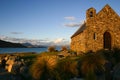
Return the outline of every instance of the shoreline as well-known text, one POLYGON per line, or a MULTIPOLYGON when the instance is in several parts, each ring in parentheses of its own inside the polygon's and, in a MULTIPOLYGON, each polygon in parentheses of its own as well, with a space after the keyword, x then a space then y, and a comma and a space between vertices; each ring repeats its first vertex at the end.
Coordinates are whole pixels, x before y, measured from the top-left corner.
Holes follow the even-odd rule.
POLYGON ((9 53, 7 54, 16 53, 29 53, 33 52, 36 53, 40 53, 48 50, 46 49, 48 48, 0 48, 0 54, 4 54, 9 53))
POLYGON ((14 53, 0 53, 0 57, 1 56, 5 55, 3 56, 7 55, 5 56, 10 55, 28 55, 35 54, 39 54, 35 52, 16 52, 14 53))

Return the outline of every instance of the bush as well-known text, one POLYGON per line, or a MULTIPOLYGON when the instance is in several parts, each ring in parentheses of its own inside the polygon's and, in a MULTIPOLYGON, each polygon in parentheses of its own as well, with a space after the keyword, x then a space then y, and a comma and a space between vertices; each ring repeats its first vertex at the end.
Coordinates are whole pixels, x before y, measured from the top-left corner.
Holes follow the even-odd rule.
POLYGON ((102 50, 99 50, 95 53, 102 55, 103 55, 106 60, 111 61, 112 57, 112 53, 113 55, 112 51, 108 50, 100 49, 102 50))
POLYGON ((55 56, 45 55, 43 55, 38 57, 36 62, 31 66, 30 71, 32 75, 33 78, 37 80, 49 80, 47 79, 54 80, 71 80, 69 79, 77 75, 78 71, 77 73, 77 62, 75 61, 76 60, 69 57, 63 59, 59 59, 55 56))
POLYGON ((66 51, 67 49, 67 47, 66 46, 62 46, 61 49, 61 51, 66 51))
POLYGON ((73 55, 77 55, 77 52, 72 50, 68 50, 68 54, 69 53, 73 55))
POLYGON ((62 59, 58 61, 56 68, 56 72, 57 72, 56 76, 56 80, 70 80, 70 78, 77 76, 78 72, 77 67, 77 62, 69 57, 62 59))
POLYGON ((115 60, 115 61, 117 65, 120 61, 120 49, 118 48, 113 48, 113 57, 115 60))
POLYGON ((30 71, 34 79, 41 80, 46 80, 50 79, 54 77, 53 74, 54 74, 54 70, 56 63, 56 58, 51 56, 46 56, 48 55, 44 56, 40 56, 38 57, 36 62, 32 65, 30 71))
POLYGON ((55 51, 55 46, 49 46, 48 48, 48 52, 55 52, 56 50, 55 51))
POLYGON ((96 80, 96 72, 95 74, 96 70, 101 71, 102 71, 101 74, 103 73, 104 69, 105 60, 103 56, 100 54, 90 51, 86 53, 85 53, 82 58, 82 61, 81 66, 82 64, 81 69, 82 73, 85 74, 86 78, 86 80, 96 80))

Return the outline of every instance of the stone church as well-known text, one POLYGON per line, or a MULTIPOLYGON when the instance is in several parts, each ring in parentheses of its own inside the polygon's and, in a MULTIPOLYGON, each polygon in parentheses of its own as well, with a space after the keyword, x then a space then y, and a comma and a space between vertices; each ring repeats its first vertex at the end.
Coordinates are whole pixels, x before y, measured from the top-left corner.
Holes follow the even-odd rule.
POLYGON ((81 25, 79 29, 71 36, 71 46, 70 44, 71 50, 78 52, 82 52, 80 51, 85 52, 91 50, 96 51, 102 49, 111 49, 115 47, 120 47, 120 17, 108 4, 106 5, 97 13, 96 12, 95 8, 89 8, 86 12, 86 19, 83 25, 81 25))

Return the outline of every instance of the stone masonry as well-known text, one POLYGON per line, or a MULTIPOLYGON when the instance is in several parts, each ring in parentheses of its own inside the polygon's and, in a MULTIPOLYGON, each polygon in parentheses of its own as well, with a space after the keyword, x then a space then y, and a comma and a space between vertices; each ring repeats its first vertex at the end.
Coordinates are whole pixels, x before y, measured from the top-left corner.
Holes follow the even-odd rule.
POLYGON ((89 8, 86 12, 86 20, 84 24, 72 35, 71 40, 71 50, 78 52, 85 52, 91 50, 96 51, 102 49, 111 49, 115 47, 120 47, 120 18, 118 14, 108 5, 108 4, 104 6, 102 10, 100 10, 97 14, 96 11, 94 8, 89 8))

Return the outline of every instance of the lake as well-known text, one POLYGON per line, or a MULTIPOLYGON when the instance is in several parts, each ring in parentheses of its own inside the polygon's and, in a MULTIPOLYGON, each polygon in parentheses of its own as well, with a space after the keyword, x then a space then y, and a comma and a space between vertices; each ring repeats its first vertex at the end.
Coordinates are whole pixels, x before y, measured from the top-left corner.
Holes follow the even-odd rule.
POLYGON ((34 52, 38 53, 42 52, 47 51, 47 48, 0 48, 0 53, 10 53, 23 52, 34 52))
MULTIPOLYGON (((47 48, 0 48, 0 54, 3 53, 10 53, 23 52, 34 52, 38 53, 42 52, 47 51, 47 48)), ((60 47, 57 47, 56 50, 60 50, 60 47)))

